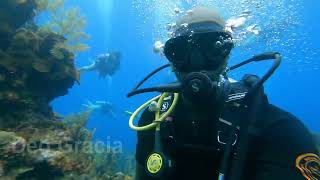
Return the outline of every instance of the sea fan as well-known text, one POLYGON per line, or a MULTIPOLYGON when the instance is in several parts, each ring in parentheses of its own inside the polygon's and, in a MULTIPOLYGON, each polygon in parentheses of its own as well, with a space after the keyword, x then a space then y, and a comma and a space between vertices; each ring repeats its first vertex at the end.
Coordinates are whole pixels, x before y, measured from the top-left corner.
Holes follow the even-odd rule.
POLYGON ((54 47, 50 52, 55 58, 60 59, 60 60, 65 58, 65 51, 76 52, 82 52, 87 50, 90 47, 85 44, 80 43, 71 45, 67 45, 66 43, 56 43, 54 47))
POLYGON ((65 46, 67 47, 65 48, 72 52, 82 52, 88 50, 90 47, 88 45, 80 43, 77 44, 65 46))
POLYGON ((46 0, 49 1, 47 8, 52 11, 55 11, 60 8, 64 6, 64 0, 46 0))
POLYGON ((35 2, 37 7, 37 11, 38 13, 47 9, 49 4, 49 1, 47 0, 34 0, 34 2, 35 2))
MULTIPOLYGON (((38 12, 43 11, 55 11, 60 8, 64 6, 64 0, 34 0, 35 4, 36 2, 37 10, 38 12)), ((21 1, 23 0, 19 0, 21 1)))
POLYGON ((67 50, 74 53, 85 51, 90 48, 89 46, 81 42, 90 38, 83 30, 86 25, 86 19, 81 14, 79 8, 75 7, 67 9, 64 8, 64 0, 35 0, 37 4, 39 11, 46 11, 49 15, 49 21, 41 26, 38 31, 40 33, 51 31, 66 38, 66 41, 63 43, 57 43, 51 51, 51 54, 58 59, 64 59, 64 51, 67 50))

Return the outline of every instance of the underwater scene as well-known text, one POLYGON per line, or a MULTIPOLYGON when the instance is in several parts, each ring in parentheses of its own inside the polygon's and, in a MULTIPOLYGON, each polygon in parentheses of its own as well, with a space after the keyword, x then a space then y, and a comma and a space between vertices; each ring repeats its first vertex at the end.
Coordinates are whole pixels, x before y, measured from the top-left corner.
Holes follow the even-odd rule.
MULTIPOLYGON (((212 91, 203 90, 208 85, 214 93, 223 96, 225 81, 242 82, 246 74, 253 74, 265 80, 249 86, 253 89, 262 89, 268 98, 268 102, 290 113, 302 122, 312 135, 312 140, 320 152, 320 92, 320 33, 319 16, 320 1, 294 0, 0 0, 0 180, 74 180, 136 180, 136 166, 137 132, 153 128, 159 130, 162 121, 172 121, 172 117, 165 114, 172 111, 167 103, 167 92, 193 96, 192 103, 200 103, 199 107, 206 109, 216 107, 206 101, 212 91), (197 42, 212 45, 213 53, 204 53, 199 46, 182 44, 190 41, 181 37, 198 37, 197 42), (208 14, 217 16, 214 23, 203 20, 210 25, 192 26, 196 20, 195 16, 205 19, 206 11, 200 8, 208 9, 208 14), (149 123, 137 121, 146 114, 135 111, 139 107, 147 111, 156 112, 149 123), (237 67, 232 66, 249 59, 275 59, 275 61, 261 61, 237 67), (201 37, 201 33, 208 33, 208 29, 224 33, 218 37, 211 34, 206 38, 201 37), (150 73, 161 66, 161 70, 144 83, 143 79, 150 73), (154 100, 142 107, 146 102, 162 93, 166 95, 158 102, 154 100), (209 43, 210 38, 222 38, 214 43, 209 43), (137 124, 153 126, 140 129, 137 124), (204 64, 211 57, 217 61, 204 64), (219 30, 221 21, 224 29, 219 30), (190 74, 194 69, 198 69, 196 73, 190 74), (189 63, 182 62, 187 57, 189 63), (216 68, 212 72, 207 69, 216 68), (190 51, 197 48, 197 52, 190 51), (264 52, 277 52, 268 54, 264 52)), ((313 161, 313 172, 303 176, 312 180, 320 178, 320 159, 313 161)), ((156 174, 160 168, 149 162, 151 155, 147 162, 147 170, 156 174)), ((241 99, 252 91, 236 94, 230 101, 241 99)), ((207 132, 206 125, 200 131, 207 132)))

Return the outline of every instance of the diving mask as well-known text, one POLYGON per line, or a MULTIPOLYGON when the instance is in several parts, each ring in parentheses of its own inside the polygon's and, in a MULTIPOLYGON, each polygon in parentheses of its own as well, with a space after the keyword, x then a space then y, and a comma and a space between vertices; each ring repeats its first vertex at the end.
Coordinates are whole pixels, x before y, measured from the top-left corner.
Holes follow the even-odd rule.
POLYGON ((164 53, 167 58, 179 72, 188 72, 204 70, 216 70, 224 64, 228 55, 233 47, 233 43, 231 35, 223 30, 223 27, 213 22, 203 22, 199 23, 195 23, 183 26, 176 30, 174 37, 168 40, 165 45, 164 49, 164 53))

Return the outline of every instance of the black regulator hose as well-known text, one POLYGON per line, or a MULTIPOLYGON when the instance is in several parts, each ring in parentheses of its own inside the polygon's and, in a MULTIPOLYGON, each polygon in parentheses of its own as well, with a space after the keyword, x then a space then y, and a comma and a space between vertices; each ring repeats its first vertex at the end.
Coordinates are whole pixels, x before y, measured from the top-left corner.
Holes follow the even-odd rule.
MULTIPOLYGON (((157 87, 148 88, 142 89, 138 89, 142 84, 155 74, 164 69, 170 67, 170 64, 168 63, 156 69, 150 73, 136 85, 136 86, 131 92, 127 94, 127 97, 131 97, 138 94, 150 92, 164 92, 163 89, 165 89, 165 88, 161 86, 157 87)), ((173 89, 176 90, 176 89, 177 88, 173 89)), ((168 92, 170 91, 165 91, 168 92)), ((176 91, 171 91, 174 92, 176 91)))
MULTIPOLYGON (((232 129, 229 135, 229 140, 226 145, 220 168, 219 176, 218 180, 225 180, 228 171, 231 165, 230 161, 233 151, 233 138, 237 131, 237 126, 240 126, 240 135, 244 135, 240 139, 240 144, 242 144, 238 150, 238 156, 244 157, 247 152, 248 138, 247 134, 248 132, 248 128, 249 124, 255 120, 255 116, 252 115, 248 117, 247 122, 240 122, 238 118, 232 125, 232 129)), ((254 96, 256 92, 263 84, 274 72, 277 69, 281 62, 281 55, 276 52, 267 52, 269 53, 264 53, 260 55, 257 55, 247 60, 240 63, 229 68, 229 71, 236 69, 242 66, 252 62, 257 62, 267 60, 275 60, 271 67, 266 73, 249 91, 243 99, 241 103, 242 106, 245 106, 248 101, 254 96)), ((236 168, 236 173, 231 175, 231 179, 236 179, 240 177, 242 172, 242 165, 236 168)), ((254 108, 249 111, 255 113, 257 107, 251 107, 254 108)), ((245 161, 245 159, 240 157, 239 161, 245 161)), ((237 162, 237 164, 241 164, 244 162, 237 162)))
MULTIPOLYGON (((256 92, 257 89, 262 86, 262 85, 274 72, 280 64, 281 60, 281 57, 279 53, 275 52, 268 52, 258 55, 254 56, 251 58, 238 64, 228 68, 227 72, 238 68, 242 66, 252 62, 256 62, 266 60, 274 59, 274 64, 273 62, 272 66, 267 72, 253 87, 249 93, 248 91, 248 95, 252 93, 256 92)), ((149 74, 142 80, 138 83, 138 85, 126 96, 129 97, 139 94, 149 92, 180 92, 182 86, 179 82, 161 86, 149 88, 142 89, 138 89, 142 84, 155 74, 162 70, 163 69, 170 67, 170 64, 166 64, 162 66, 153 71, 149 74)))
POLYGON ((155 74, 162 70, 163 69, 170 67, 170 64, 166 64, 156 69, 149 74, 142 80, 141 80, 133 90, 135 90, 139 88, 142 84, 155 74))
POLYGON ((257 89, 263 85, 266 80, 270 78, 270 77, 278 67, 280 65, 281 61, 281 57, 280 53, 276 52, 268 52, 254 56, 251 58, 233 66, 229 68, 228 67, 228 71, 231 71, 249 63, 254 62, 256 62, 268 60, 274 60, 274 62, 271 67, 266 73, 252 88, 249 93, 250 94, 256 92, 257 89))
POLYGON ((131 97, 138 94, 150 92, 173 92, 171 93, 179 92, 181 91, 181 87, 182 87, 181 83, 177 82, 169 84, 162 86, 153 87, 149 88, 139 89, 134 90, 127 94, 127 97, 131 97))

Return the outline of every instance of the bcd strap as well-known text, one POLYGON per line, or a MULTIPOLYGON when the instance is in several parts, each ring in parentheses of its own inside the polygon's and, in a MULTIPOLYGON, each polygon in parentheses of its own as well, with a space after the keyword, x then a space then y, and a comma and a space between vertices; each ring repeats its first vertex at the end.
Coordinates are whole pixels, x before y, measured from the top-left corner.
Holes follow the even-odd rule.
MULTIPOLYGON (((249 100, 248 104, 241 104, 243 99, 250 89, 260 79, 255 75, 245 75, 239 82, 231 83, 224 87, 224 97, 225 101, 223 110, 220 119, 226 122, 223 124, 233 123, 235 118, 245 119, 250 117, 248 113, 252 113, 250 116, 255 116, 249 119, 253 122, 248 122, 248 126, 247 130, 250 136, 254 136, 255 137, 260 135, 263 129, 275 123, 277 120, 270 122, 265 122, 260 120, 263 120, 256 117, 264 107, 269 102, 264 94, 263 86, 255 93, 256 97, 249 100)), ((162 139, 165 139, 173 143, 174 137, 174 131, 173 122, 166 122, 161 123, 161 133, 162 139)), ((166 98, 165 98, 160 108, 161 114, 165 113, 171 105, 173 101, 173 94, 171 94, 166 98)), ((224 142, 225 137, 223 137, 224 132, 219 132, 221 136, 220 140, 224 142)), ((222 131, 226 131, 225 127, 222 131)), ((219 135, 217 133, 217 138, 219 135)), ((238 134, 234 136, 239 136, 238 134)), ((225 125, 222 126, 226 127, 225 125)), ((223 149, 224 148, 218 148, 223 149)))

